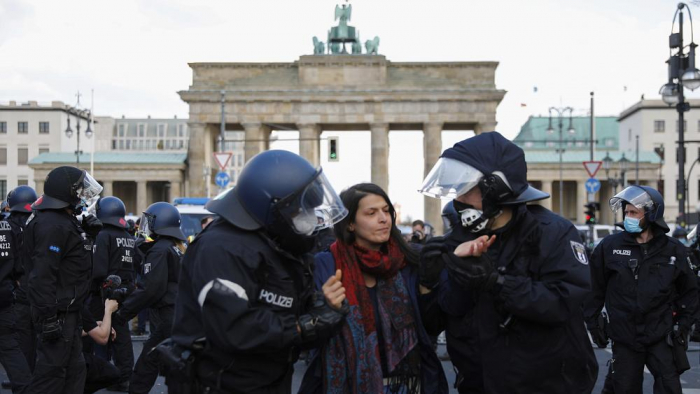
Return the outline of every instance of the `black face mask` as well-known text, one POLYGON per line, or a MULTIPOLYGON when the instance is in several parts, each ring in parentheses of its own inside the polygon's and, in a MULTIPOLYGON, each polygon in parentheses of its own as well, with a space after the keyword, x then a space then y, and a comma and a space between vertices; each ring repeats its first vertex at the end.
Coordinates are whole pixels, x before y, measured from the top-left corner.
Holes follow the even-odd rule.
POLYGON ((295 256, 300 256, 311 251, 315 247, 316 236, 307 236, 296 233, 286 222, 280 215, 277 215, 275 221, 267 229, 267 231, 273 241, 283 250, 295 256))
POLYGON ((463 203, 458 201, 456 200, 457 199, 453 200, 453 205, 455 209, 457 212, 458 213, 467 209, 473 209, 474 207, 468 204, 463 203))

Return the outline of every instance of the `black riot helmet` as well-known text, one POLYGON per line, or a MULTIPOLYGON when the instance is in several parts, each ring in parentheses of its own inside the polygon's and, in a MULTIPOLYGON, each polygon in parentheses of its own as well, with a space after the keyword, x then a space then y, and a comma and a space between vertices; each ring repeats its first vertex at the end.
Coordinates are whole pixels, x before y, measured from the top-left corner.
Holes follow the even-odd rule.
POLYGON ((548 194, 534 188, 527 183, 527 167, 523 150, 497 132, 487 132, 462 141, 444 151, 440 158, 425 179, 419 191, 425 195, 436 198, 454 199, 468 192, 475 187, 479 187, 482 197, 482 210, 477 210, 472 207, 461 207, 458 211, 461 217, 462 225, 473 232, 479 232, 485 228, 489 219, 493 218, 501 212, 503 206, 520 204, 549 198, 548 194))
POLYGON ((79 214, 83 208, 88 206, 97 199, 102 191, 102 186, 86 171, 70 166, 61 166, 50 171, 45 180, 44 189, 44 194, 33 203, 32 208, 37 210, 52 209, 71 208, 75 214, 79 214))
POLYGON ((31 213, 32 211, 31 205, 37 200, 37 195, 34 189, 26 185, 21 185, 10 191, 7 198, 7 202, 11 212, 16 212, 31 213))
POLYGON ((96 208, 96 215, 99 220, 106 224, 112 225, 117 227, 126 229, 128 226, 126 220, 125 221, 126 209, 124 203, 118 197, 109 196, 108 197, 100 198, 97 203, 96 208))
POLYGON ((341 201, 320 169, 315 169, 307 160, 291 152, 279 150, 270 150, 261 153, 252 158, 242 170, 235 188, 220 197, 209 202, 206 207, 210 211, 220 215, 224 219, 240 229, 252 231, 263 230, 288 252, 301 253, 313 246, 313 237, 321 230, 330 227, 342 219, 348 213, 341 201))
POLYGON ((652 224, 656 225, 667 233, 670 229, 663 218, 665 205, 662 196, 656 189, 646 186, 630 185, 610 199, 609 204, 614 214, 622 208, 624 216, 624 205, 631 204, 640 209, 644 209, 645 227, 652 224))
POLYGON ((187 239, 181 229, 181 216, 178 210, 172 205, 166 202, 156 202, 148 207, 143 213, 140 222, 139 232, 146 237, 155 238, 155 236, 169 236, 184 241, 187 239))

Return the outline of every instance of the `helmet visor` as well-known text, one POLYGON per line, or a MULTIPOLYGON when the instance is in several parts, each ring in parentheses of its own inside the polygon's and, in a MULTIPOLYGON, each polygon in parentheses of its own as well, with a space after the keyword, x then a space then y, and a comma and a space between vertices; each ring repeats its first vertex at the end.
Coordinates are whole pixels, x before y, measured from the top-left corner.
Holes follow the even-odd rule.
POLYGON ((298 191, 279 201, 276 205, 277 210, 297 234, 314 235, 323 229, 331 227, 345 217, 349 213, 323 173, 320 169, 314 178, 306 185, 298 191))
POLYGON ((478 184, 479 180, 483 177, 483 173, 469 165, 458 160, 447 158, 440 158, 425 179, 419 192, 429 197, 445 199, 453 199, 466 193, 478 184))
POLYGON ((85 172, 81 180, 79 180, 76 186, 76 190, 77 196, 80 200, 82 205, 85 207, 89 207, 96 203, 103 188, 88 172, 85 172))
POLYGON ((610 199, 609 204, 612 211, 616 213, 627 204, 631 204, 637 208, 645 211, 654 205, 652 198, 646 191, 639 187, 631 186, 623 190, 610 199))
POLYGON ((155 218, 155 216, 151 214, 144 212, 141 217, 140 222, 138 233, 142 235, 145 239, 152 238, 155 218))

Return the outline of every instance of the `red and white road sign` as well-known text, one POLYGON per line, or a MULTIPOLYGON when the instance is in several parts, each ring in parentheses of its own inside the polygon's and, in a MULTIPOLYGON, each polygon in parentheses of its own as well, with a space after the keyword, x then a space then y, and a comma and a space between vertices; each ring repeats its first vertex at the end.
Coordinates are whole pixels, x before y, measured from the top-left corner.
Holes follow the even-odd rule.
POLYGON ((214 158, 217 163, 222 171, 225 171, 228 165, 230 160, 231 160, 232 154, 231 152, 214 152, 213 155, 214 158))
POLYGON ((584 160, 583 165, 588 174, 591 178, 595 178, 595 176, 600 169, 602 165, 602 161, 585 161, 584 160))

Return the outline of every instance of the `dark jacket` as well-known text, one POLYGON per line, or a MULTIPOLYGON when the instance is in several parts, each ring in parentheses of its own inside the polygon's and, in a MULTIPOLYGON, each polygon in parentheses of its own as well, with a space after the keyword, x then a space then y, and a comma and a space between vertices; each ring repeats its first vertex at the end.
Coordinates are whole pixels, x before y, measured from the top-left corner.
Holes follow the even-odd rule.
MULTIPOLYGON (((421 393, 447 393, 449 389, 442 365, 433 348, 432 341, 422 324, 417 324, 417 331, 418 343, 421 359, 421 393)), ((314 357, 306 372, 299 393, 321 393, 323 387, 322 364, 319 352, 313 352, 314 357)), ((326 280, 336 272, 336 266, 333 254, 327 251, 319 253, 315 257, 314 281, 316 289, 320 291, 326 280)), ((412 309, 417 322, 422 322, 422 315, 419 301, 418 280, 418 269, 411 266, 407 266, 400 272, 406 285, 412 304, 412 309)))
POLYGON ((27 273, 23 260, 24 256, 23 249, 23 234, 27 221, 31 214, 22 212, 12 212, 7 221, 10 225, 13 235, 15 244, 14 253, 15 260, 13 277, 21 284, 19 286, 15 286, 14 293, 14 301, 19 303, 28 305, 29 302, 26 289, 27 287, 27 273))
POLYGON ((133 284, 135 277, 134 266, 134 262, 137 252, 135 248, 135 238, 128 233, 125 229, 106 224, 97 236, 94 253, 93 286, 98 289, 103 281, 109 275, 118 275, 124 284, 133 284))
POLYGON ((145 255, 143 260, 142 271, 140 276, 141 280, 138 287, 129 295, 121 306, 118 313, 121 318, 129 320, 145 308, 159 308, 173 306, 177 297, 179 276, 181 265, 182 254, 178 248, 174 239, 162 235, 154 241, 149 243, 145 243, 140 246, 145 255))
POLYGON ((200 356, 198 377, 208 385, 216 386, 217 374, 221 369, 221 387, 224 392, 289 392, 291 381, 285 383, 285 377, 292 372, 298 353, 294 345, 298 341, 297 322, 299 316, 306 312, 312 284, 312 256, 302 259, 296 258, 280 249, 261 232, 242 230, 217 217, 190 245, 184 259, 172 337, 176 343, 190 348, 197 339, 206 338, 207 346, 200 356))
POLYGON ((11 226, 6 220, 0 219, 0 309, 8 307, 12 304, 13 292, 14 287, 13 280, 16 260, 18 260, 16 242, 11 226))
MULTIPOLYGON (((488 393, 590 393, 597 377, 597 363, 584 325, 582 304, 590 288, 590 275, 587 257, 575 227, 568 221, 537 205, 514 207, 513 218, 505 227, 496 231, 496 242, 488 250, 489 257, 504 278, 504 283, 488 292, 478 292, 460 288, 445 274, 438 289, 440 308, 452 318, 448 326, 448 340, 461 337, 461 328, 477 336, 480 349, 484 389, 488 393), (468 320, 461 316, 471 316, 468 320)), ((478 237, 459 226, 454 229, 451 235, 454 239, 467 241, 478 237)))
POLYGON ((27 223, 23 236, 23 262, 28 272, 28 294, 33 316, 39 320, 51 317, 59 313, 80 311, 89 289, 92 265, 92 252, 93 242, 82 229, 77 219, 62 209, 34 211, 33 217, 27 223))
POLYGON ((591 260, 591 268, 593 280, 593 290, 586 305, 586 320, 592 322, 596 318, 605 304, 609 319, 608 334, 612 340, 641 351, 646 346, 656 343, 664 338, 673 328, 674 301, 679 325, 688 330, 693 323, 693 314, 698 303, 697 283, 693 275, 688 258, 688 252, 685 246, 677 240, 665 235, 663 231, 654 226, 654 237, 646 244, 637 243, 635 235, 625 231, 607 236, 594 250, 591 260))

